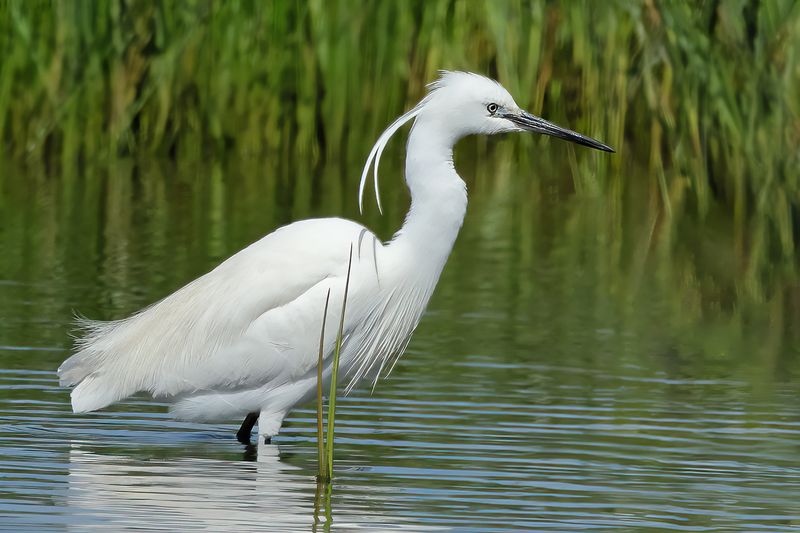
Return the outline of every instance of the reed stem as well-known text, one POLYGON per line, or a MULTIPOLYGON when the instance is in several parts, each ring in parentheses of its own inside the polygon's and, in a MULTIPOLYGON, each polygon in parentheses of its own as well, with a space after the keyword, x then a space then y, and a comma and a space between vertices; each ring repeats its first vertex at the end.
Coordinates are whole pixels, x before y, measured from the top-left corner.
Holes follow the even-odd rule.
POLYGON ((317 429, 318 451, 318 463, 319 467, 318 480, 322 481, 326 479, 325 457, 325 447, 323 421, 323 394, 322 390, 323 370, 323 354, 325 330, 330 294, 329 288, 326 297, 320 336, 318 359, 317 378, 317 429))
POLYGON ((329 397, 327 435, 327 469, 328 479, 332 479, 333 475, 333 459, 336 395, 339 361, 342 342, 343 330, 349 286, 352 263, 352 245, 351 243, 347 274, 339 326, 334 354, 329 397))

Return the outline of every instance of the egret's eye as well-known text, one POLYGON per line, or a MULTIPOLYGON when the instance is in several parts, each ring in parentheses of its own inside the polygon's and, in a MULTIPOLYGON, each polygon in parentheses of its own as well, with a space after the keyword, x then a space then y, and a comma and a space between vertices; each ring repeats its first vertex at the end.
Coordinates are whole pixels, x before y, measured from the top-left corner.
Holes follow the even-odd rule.
POLYGON ((489 114, 494 115, 497 111, 499 106, 498 105, 494 103, 489 103, 486 108, 489 113, 489 114))

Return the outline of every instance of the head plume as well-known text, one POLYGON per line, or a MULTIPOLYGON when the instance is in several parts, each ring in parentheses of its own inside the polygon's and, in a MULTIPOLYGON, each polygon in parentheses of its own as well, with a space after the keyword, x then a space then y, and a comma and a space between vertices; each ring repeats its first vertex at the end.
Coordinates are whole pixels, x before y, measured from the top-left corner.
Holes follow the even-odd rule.
POLYGON ((433 92, 446 84, 448 76, 464 74, 459 72, 440 71, 440 77, 436 80, 427 85, 429 91, 427 95, 413 108, 398 118, 381 134, 372 148, 369 154, 362 172, 359 188, 359 209, 363 214, 363 198, 370 167, 373 167, 373 179, 377 205, 380 213, 382 214, 382 207, 380 199, 378 179, 378 169, 381 156, 391 137, 404 125, 408 122, 417 117, 431 97, 433 92))
POLYGON ((377 205, 382 214, 382 207, 379 194, 378 175, 378 169, 381 156, 391 137, 404 125, 419 115, 431 101, 439 94, 445 95, 449 90, 463 92, 464 88, 477 87, 486 87, 486 83, 491 84, 492 89, 508 93, 496 82, 477 74, 458 71, 442 71, 436 80, 427 85, 428 93, 416 106, 398 118, 380 135, 369 154, 362 172, 359 188, 359 209, 363 214, 363 198, 370 166, 373 170, 373 179, 377 205))
POLYGON ((425 100, 423 100, 413 108, 394 121, 380 136, 372 148, 369 154, 362 172, 359 188, 359 210, 363 214, 363 197, 368 173, 372 165, 374 172, 374 186, 377 205, 380 213, 382 214, 382 209, 379 192, 378 175, 378 169, 381 156, 390 139, 403 125, 417 116, 423 107, 425 100))

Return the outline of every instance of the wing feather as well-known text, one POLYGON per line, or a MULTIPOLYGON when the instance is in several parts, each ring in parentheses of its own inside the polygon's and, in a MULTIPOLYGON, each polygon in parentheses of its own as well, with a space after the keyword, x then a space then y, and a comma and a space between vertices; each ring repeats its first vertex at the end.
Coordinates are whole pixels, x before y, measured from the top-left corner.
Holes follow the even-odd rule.
POLYGON ((357 242, 364 227, 341 219, 318 219, 298 222, 279 229, 231 257, 216 268, 156 303, 125 319, 107 322, 79 320, 83 333, 76 341, 77 352, 63 363, 58 371, 61 384, 75 387, 72 393, 73 408, 77 413, 99 409, 139 391, 146 391, 156 396, 173 396, 221 387, 228 389, 265 383, 298 364, 298 372, 307 365, 291 361, 295 351, 286 338, 253 338, 246 333, 266 315, 279 318, 281 310, 317 291, 319 287, 346 270, 350 243, 357 242))

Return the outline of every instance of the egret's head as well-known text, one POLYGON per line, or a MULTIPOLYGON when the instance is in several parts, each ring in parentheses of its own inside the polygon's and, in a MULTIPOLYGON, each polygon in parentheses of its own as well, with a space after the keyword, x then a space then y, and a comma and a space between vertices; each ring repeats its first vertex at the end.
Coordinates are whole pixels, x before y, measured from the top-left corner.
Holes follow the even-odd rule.
POLYGON ((483 76, 471 73, 446 71, 441 74, 440 78, 430 85, 431 91, 422 103, 418 119, 441 121, 443 126, 452 130, 457 138, 473 134, 482 134, 489 135, 498 133, 531 131, 560 138, 579 144, 604 151, 613 152, 611 148, 595 140, 565 128, 560 127, 521 109, 507 90, 497 82, 483 76))
POLYGON ((394 121, 381 135, 372 148, 363 169, 359 190, 359 206, 363 207, 363 195, 369 169, 373 167, 373 173, 377 203, 380 211, 381 207, 378 189, 378 167, 382 153, 390 138, 407 122, 416 119, 416 124, 426 123, 435 127, 435 132, 452 143, 465 136, 475 134, 489 135, 498 133, 530 131, 560 138, 582 145, 609 152, 615 151, 600 142, 565 128, 560 127, 520 109, 506 89, 497 82, 477 74, 462 72, 442 71, 439 78, 429 85, 429 92, 418 105, 394 121))

